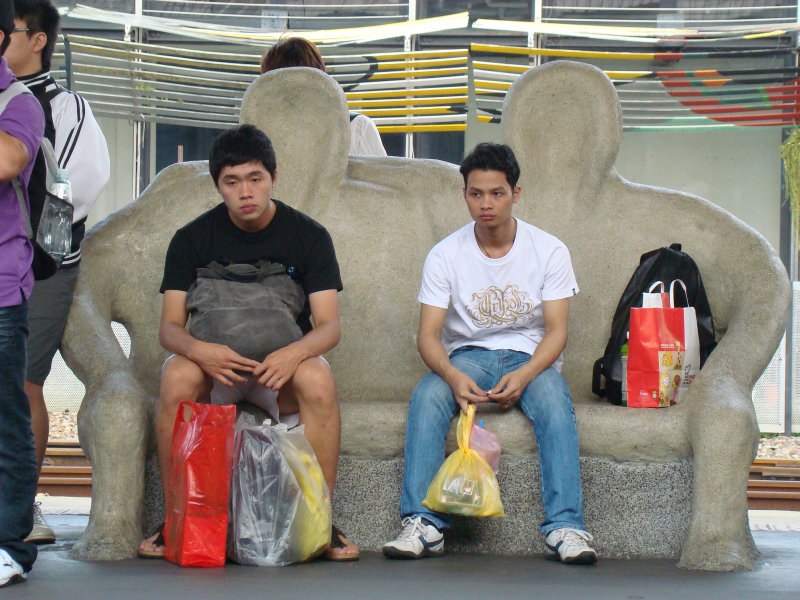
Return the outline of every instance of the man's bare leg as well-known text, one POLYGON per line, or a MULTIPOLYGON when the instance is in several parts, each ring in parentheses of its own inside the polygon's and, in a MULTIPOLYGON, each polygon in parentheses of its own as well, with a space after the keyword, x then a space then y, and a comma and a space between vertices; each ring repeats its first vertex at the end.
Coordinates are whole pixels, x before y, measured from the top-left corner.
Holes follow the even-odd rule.
MULTIPOLYGON (((341 421, 337 395, 331 369, 324 359, 316 357, 304 361, 299 365, 292 379, 281 391, 278 398, 279 410, 283 413, 290 413, 299 409, 300 423, 304 425, 305 435, 315 453, 332 498, 334 492, 341 434, 341 421)), ((358 555, 357 545, 342 537, 345 544, 344 548, 330 548, 326 554, 330 558, 336 559, 338 555, 347 556, 358 555)))
POLYGON ((26 381, 24 385, 25 391, 29 399, 31 415, 31 421, 35 444, 37 464, 37 474, 40 474, 46 453, 46 449, 49 437, 49 418, 43 393, 43 386, 26 381))
MULTIPOLYGON (((155 419, 155 431, 162 488, 166 490, 169 479, 171 460, 172 433, 178 406, 182 401, 199 402, 209 402, 212 383, 210 379, 197 364, 182 356, 174 355, 166 360, 162 368, 160 392, 155 419)), ((157 532, 141 543, 140 550, 147 552, 156 552, 163 551, 163 546, 157 546, 154 542, 162 532, 157 532)))

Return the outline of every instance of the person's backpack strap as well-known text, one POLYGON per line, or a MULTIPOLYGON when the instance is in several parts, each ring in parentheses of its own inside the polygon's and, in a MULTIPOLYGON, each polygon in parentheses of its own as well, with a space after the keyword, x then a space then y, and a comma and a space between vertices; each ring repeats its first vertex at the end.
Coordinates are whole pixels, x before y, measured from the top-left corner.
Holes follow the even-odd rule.
POLYGON ((46 166, 46 190, 48 191, 52 189, 52 185, 55 179, 59 169, 54 149, 49 139, 44 135, 40 144, 40 150, 44 158, 46 166))
POLYGON ((25 216, 26 232, 28 239, 33 240, 33 233, 30 220, 30 215, 25 201, 21 183, 18 177, 15 177, 12 181, 12 185, 18 199, 20 205, 21 213, 25 216))
MULTIPOLYGON (((46 190, 50 190, 57 174, 58 170, 58 165, 54 149, 50 140, 44 135, 40 144, 40 150, 44 158, 46 166, 46 190)), ((31 93, 29 89, 21 82, 15 79, 6 89, 0 91, 0 112, 4 111, 10 101, 17 96, 31 93)))
POLYGON ((0 91, 0 112, 3 112, 12 99, 19 95, 27 93, 31 93, 24 84, 14 79, 4 90, 0 91))

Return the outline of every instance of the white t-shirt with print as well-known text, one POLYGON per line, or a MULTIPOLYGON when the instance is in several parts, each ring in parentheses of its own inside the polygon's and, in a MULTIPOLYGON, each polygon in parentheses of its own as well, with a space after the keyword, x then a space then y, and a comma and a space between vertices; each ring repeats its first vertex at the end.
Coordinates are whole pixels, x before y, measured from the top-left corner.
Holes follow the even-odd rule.
MULTIPOLYGON (((461 347, 471 345, 493 350, 508 349, 532 354, 546 333, 541 301, 563 299, 577 294, 578 290, 568 249, 560 240, 536 227, 517 219, 517 232, 512 248, 505 256, 495 259, 484 256, 476 241, 473 221, 435 245, 426 258, 418 301, 424 304, 447 309, 442 335, 442 342, 448 354, 461 347)), ((559 372, 564 359, 561 355, 552 366, 559 372)))

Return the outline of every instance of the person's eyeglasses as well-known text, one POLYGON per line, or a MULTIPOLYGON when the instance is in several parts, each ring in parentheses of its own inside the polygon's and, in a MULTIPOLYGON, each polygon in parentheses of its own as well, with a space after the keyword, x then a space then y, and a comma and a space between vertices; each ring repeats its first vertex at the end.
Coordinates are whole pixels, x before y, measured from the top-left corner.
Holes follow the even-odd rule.
POLYGON ((31 30, 31 28, 14 28, 11 32, 11 33, 18 32, 30 32, 31 30))

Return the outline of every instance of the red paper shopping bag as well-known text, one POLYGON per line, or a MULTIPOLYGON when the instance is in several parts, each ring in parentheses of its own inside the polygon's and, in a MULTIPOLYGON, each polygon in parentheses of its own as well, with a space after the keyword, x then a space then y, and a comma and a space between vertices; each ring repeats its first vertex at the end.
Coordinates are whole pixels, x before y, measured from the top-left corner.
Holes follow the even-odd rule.
POLYGON ((699 342, 695 311, 692 307, 678 308, 631 308, 628 349, 627 378, 628 407, 661 407, 673 405, 679 402, 699 370, 699 342))
POLYGON ((222 406, 184 402, 179 406, 173 431, 170 479, 166 488, 165 559, 183 566, 211 567, 225 565, 229 495, 236 411, 235 405, 222 406))

